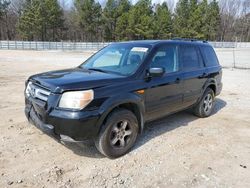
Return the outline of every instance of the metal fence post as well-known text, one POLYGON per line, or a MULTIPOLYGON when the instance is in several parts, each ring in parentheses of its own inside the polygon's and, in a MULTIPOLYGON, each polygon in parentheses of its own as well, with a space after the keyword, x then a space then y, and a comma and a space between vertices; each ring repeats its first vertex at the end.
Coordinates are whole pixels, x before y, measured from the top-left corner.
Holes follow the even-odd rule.
POLYGON ((236 68, 236 63, 235 54, 235 50, 237 43, 236 45, 236 41, 233 48, 233 68, 236 68))

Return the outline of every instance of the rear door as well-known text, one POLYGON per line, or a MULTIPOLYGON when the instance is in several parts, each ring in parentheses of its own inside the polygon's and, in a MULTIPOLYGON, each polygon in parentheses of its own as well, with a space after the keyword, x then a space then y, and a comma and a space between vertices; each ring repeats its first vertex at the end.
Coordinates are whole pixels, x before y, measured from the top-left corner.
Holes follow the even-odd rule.
POLYGON ((208 74, 207 76, 207 71, 205 67, 204 68, 204 63, 199 49, 197 46, 193 45, 180 45, 180 51, 179 56, 181 67, 183 74, 183 89, 184 93, 183 98, 183 106, 184 108, 189 106, 197 102, 197 101, 202 94, 203 89, 202 88, 206 81, 208 74))
POLYGON ((181 108, 182 104, 182 88, 181 75, 179 70, 178 53, 178 45, 161 45, 156 51, 152 57, 150 64, 150 68, 156 68, 163 67, 166 72, 162 77, 154 77, 147 83, 146 98, 146 106, 147 120, 155 119, 166 115, 172 112, 174 112, 181 108))

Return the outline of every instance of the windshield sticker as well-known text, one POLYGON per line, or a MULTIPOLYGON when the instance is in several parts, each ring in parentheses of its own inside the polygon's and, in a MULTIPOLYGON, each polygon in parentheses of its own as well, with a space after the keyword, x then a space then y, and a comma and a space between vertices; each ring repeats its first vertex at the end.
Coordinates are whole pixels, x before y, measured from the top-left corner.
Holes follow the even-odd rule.
POLYGON ((148 48, 142 47, 133 47, 131 50, 131 51, 136 52, 147 52, 148 48))

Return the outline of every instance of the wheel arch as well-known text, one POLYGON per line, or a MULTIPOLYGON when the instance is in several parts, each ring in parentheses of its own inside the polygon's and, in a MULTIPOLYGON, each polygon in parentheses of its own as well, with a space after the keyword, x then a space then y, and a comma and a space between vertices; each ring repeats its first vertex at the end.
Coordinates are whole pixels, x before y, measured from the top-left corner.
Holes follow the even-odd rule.
POLYGON ((107 102, 107 104, 103 108, 102 110, 103 112, 97 124, 98 128, 99 128, 98 133, 98 135, 101 130, 101 129, 110 113, 111 113, 120 108, 121 110, 121 108, 129 110, 134 113, 138 121, 139 129, 140 134, 143 130, 144 126, 144 118, 145 110, 143 101, 139 98, 133 96, 132 98, 130 97, 128 97, 125 101, 124 99, 120 99, 120 97, 116 99, 111 99, 112 103, 107 102))
POLYGON ((217 91, 217 84, 215 79, 211 79, 207 80, 208 81, 204 84, 203 88, 203 92, 201 93, 204 93, 207 88, 211 88, 214 92, 215 95, 217 91))
POLYGON ((215 96, 216 92, 216 85, 212 83, 208 85, 207 88, 211 88, 213 91, 215 96))

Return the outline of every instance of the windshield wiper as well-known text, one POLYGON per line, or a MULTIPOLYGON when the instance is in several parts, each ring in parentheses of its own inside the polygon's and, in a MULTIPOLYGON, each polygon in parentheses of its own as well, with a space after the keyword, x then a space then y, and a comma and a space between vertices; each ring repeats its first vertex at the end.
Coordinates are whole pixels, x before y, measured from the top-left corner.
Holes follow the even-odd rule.
POLYGON ((87 70, 97 71, 105 73, 114 74, 124 76, 124 75, 118 72, 110 71, 111 70, 106 70, 95 68, 88 68, 87 70))
POLYGON ((101 72, 107 73, 109 71, 102 70, 104 69, 92 68, 88 68, 88 70, 96 71, 101 72))

